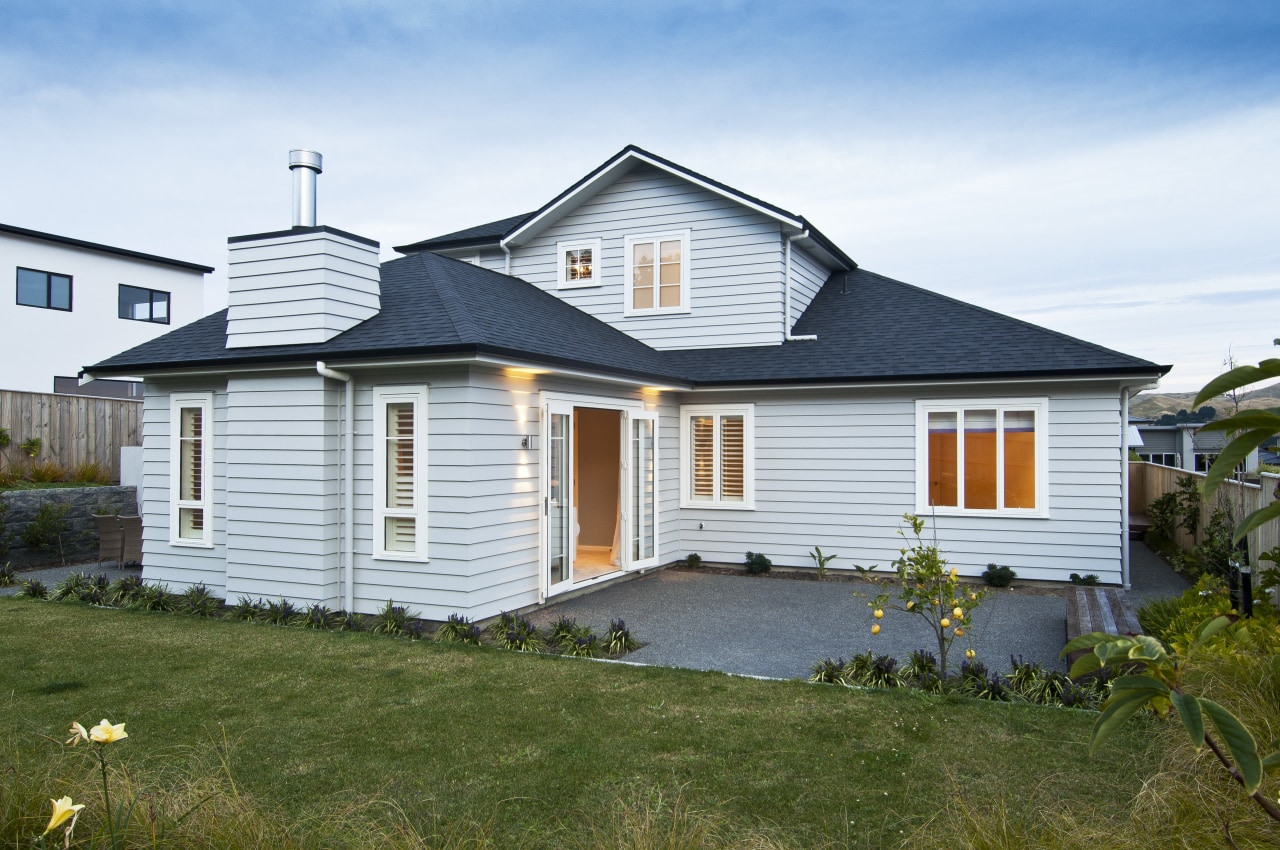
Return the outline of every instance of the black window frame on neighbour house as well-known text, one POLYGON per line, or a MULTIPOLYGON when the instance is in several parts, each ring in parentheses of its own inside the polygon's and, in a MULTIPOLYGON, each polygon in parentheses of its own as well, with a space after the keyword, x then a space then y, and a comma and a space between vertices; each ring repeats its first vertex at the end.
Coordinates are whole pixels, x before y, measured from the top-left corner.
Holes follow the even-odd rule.
POLYGON ((73 295, 74 289, 73 276, 54 272, 23 267, 17 267, 15 279, 15 301, 17 305, 68 312, 73 312, 73 295), (44 283, 43 300, 40 304, 30 300, 23 301, 23 272, 32 275, 44 275, 44 283), (54 297, 53 284, 55 279, 66 281, 66 307, 54 305, 54 297))
POLYGON ((118 317, 122 319, 161 324, 170 324, 171 310, 172 306, 170 293, 166 291, 150 289, 121 283, 118 287, 118 317), (128 302, 124 300, 126 290, 146 294, 147 299, 144 303, 141 299, 128 302), (146 303, 148 307, 149 317, 141 317, 134 314, 134 308, 146 303), (157 296, 164 296, 160 300, 165 306, 165 313, 162 319, 156 317, 156 305, 158 301, 157 296))

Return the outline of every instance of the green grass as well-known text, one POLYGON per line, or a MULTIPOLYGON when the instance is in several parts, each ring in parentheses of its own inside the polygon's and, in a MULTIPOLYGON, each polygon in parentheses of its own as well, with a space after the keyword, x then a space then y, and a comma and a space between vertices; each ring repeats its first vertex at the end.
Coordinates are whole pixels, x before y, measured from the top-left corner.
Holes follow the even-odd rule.
MULTIPOLYGON (((0 599, 0 644, 5 650, 0 710, 14 736, 57 750, 71 720, 126 722, 130 738, 111 751, 140 776, 229 740, 229 768, 241 790, 273 811, 313 813, 349 807, 353 800, 394 804, 409 824, 480 823, 495 847, 584 846, 582 836, 627 832, 629 819, 649 816, 656 798, 712 815, 724 847, 746 836, 775 836, 779 846, 890 847, 942 811, 960 794, 977 801, 1018 800, 1095 813, 1099 820, 1121 815, 1157 763, 1141 724, 1132 724, 1093 759, 1085 753, 1092 713, 897 692, 866 692, 794 682, 766 682, 717 674, 615 665, 473 647, 398 640, 363 633, 327 632, 17 599, 0 599)), ((42 829, 46 808, 33 813, 42 829)))

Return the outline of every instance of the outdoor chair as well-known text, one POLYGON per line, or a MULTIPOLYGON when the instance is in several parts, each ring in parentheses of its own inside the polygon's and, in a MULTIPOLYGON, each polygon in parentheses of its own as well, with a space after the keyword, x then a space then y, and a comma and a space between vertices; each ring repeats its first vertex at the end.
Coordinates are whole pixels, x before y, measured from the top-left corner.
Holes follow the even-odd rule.
POLYGON ((98 565, 104 561, 121 562, 123 543, 124 538, 119 517, 112 515, 94 515, 93 518, 97 526, 99 538, 98 565))
POLYGON ((142 520, 140 516, 121 516, 119 522, 123 539, 120 560, 120 565, 141 563, 142 553, 142 520))

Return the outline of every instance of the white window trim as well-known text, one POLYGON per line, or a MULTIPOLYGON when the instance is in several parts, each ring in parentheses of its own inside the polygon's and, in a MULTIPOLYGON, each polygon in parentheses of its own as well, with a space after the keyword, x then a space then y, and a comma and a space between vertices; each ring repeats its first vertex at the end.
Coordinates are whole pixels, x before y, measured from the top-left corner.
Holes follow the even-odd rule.
POLYGON ((601 246, 603 241, 599 238, 582 240, 561 242, 557 242, 557 289, 574 289, 601 286, 601 246), (586 249, 592 250, 592 275, 589 279, 572 282, 566 280, 566 272, 567 268, 566 255, 567 251, 586 249))
POLYGON ((427 492, 427 385, 401 385, 373 387, 374 452, 373 528, 372 535, 373 557, 378 560, 424 562, 428 561, 427 546, 428 527, 427 492), (387 482, 386 478, 387 444, 386 410, 389 403, 407 402, 414 403, 414 506, 412 510, 388 508, 386 504, 387 482), (388 551, 385 547, 385 520, 390 517, 412 517, 415 521, 415 548, 414 552, 388 551))
POLYGON ((690 301, 690 254, 691 230, 681 230, 643 234, 629 235, 624 238, 624 260, 623 265, 624 287, 624 317, 639 317, 672 314, 685 314, 691 312, 690 301), (655 242, 655 304, 659 303, 658 243, 663 240, 680 239, 682 242, 681 253, 681 302, 679 307, 658 307, 639 309, 633 307, 633 287, 634 278, 632 246, 637 243, 655 242))
POLYGON ((213 453, 214 409, 212 392, 183 392, 170 394, 170 409, 169 473, 170 479, 169 504, 169 543, 177 547, 213 548, 213 453), (179 498, 181 492, 181 410, 196 407, 201 408, 202 433, 201 438, 202 457, 201 482, 202 499, 198 501, 184 501, 179 498), (203 526, 201 539, 180 537, 180 509, 199 509, 203 511, 203 526))
MULTIPOLYGON (((680 503, 682 508, 703 508, 717 510, 755 510, 754 464, 754 403, 728 405, 706 404, 680 405, 680 503), (693 459, 690 418, 707 415, 718 416, 743 415, 743 477, 743 501, 697 500, 692 499, 690 469, 693 459)), ((714 436, 715 456, 715 489, 718 495, 721 483, 720 425, 717 417, 714 436)))
MULTIPOLYGON (((922 516, 1014 517, 1049 518, 1048 412, 1049 406, 1047 397, 1026 398, 973 398, 916 400, 916 513, 922 516), (933 506, 929 504, 928 455, 928 414, 979 410, 997 410, 997 419, 1002 422, 1005 411, 1033 411, 1035 424, 1036 508, 1028 509, 999 507, 995 509, 970 509, 959 506, 933 506)), ((997 504, 1003 503, 1004 482, 1003 467, 1003 440, 997 440, 997 504)), ((963 470, 963 440, 957 438, 957 464, 963 470)), ((958 501, 963 501, 963 475, 960 475, 960 497, 958 501)))

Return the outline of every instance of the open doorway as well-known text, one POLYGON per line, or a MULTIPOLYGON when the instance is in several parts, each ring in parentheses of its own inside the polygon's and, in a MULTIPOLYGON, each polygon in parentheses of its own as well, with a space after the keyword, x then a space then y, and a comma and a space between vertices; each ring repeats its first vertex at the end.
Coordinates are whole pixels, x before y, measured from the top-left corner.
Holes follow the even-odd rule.
POLYGON ((574 430, 574 503, 576 519, 576 556, 574 560, 574 581, 582 581, 621 570, 621 457, 622 411, 596 408, 574 407, 574 430))

